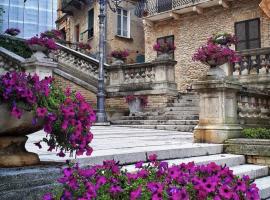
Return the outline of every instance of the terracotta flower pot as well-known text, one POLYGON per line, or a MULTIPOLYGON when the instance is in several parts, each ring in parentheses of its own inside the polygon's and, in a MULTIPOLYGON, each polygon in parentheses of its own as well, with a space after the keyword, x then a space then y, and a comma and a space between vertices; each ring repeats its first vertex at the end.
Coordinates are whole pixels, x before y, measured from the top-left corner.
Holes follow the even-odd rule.
POLYGON ((29 165, 34 165, 40 162, 38 155, 34 153, 27 152, 25 148, 25 144, 27 140, 26 134, 27 135, 42 129, 42 124, 43 123, 39 122, 35 125, 32 124, 33 112, 24 112, 20 119, 16 118, 10 115, 10 110, 7 104, 0 104, 0 114, 1 112, 0 119, 0 167, 19 167, 29 165))

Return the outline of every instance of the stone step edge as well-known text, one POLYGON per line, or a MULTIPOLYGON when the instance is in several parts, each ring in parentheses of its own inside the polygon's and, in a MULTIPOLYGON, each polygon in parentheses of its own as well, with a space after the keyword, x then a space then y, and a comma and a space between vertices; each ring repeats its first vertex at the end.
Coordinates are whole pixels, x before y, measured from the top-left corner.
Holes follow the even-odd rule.
POLYGON ((270 176, 266 176, 268 177, 264 177, 262 178, 256 179, 254 183, 256 184, 259 189, 261 199, 266 199, 270 198, 270 176))

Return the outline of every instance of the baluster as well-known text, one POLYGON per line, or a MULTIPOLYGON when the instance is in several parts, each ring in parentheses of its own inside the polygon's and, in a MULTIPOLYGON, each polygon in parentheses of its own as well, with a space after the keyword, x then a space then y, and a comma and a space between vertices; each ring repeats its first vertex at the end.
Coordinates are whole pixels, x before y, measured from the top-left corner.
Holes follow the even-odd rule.
POLYGON ((257 69, 258 67, 257 56, 251 56, 250 60, 251 58, 250 72, 250 74, 258 74, 257 69))
POLYGON ((266 67, 267 63, 266 59, 266 55, 260 55, 259 59, 260 57, 260 61, 259 74, 266 74, 267 72, 267 68, 266 67))
POLYGON ((242 66, 243 68, 241 72, 241 75, 247 75, 248 74, 248 70, 249 66, 248 58, 249 57, 245 56, 243 58, 242 66))
POLYGON ((242 62, 235 62, 234 66, 234 70, 233 75, 237 76, 241 74, 241 68, 240 63, 242 62))

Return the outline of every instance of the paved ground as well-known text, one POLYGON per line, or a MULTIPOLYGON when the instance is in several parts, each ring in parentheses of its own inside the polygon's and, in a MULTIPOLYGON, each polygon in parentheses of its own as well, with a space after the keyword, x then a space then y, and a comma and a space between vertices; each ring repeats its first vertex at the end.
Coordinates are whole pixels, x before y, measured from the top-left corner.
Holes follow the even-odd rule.
MULTIPOLYGON (((169 131, 146 129, 127 128, 123 127, 110 126, 106 127, 93 127, 92 131, 94 135, 94 139, 91 146, 95 150, 90 158, 96 157, 113 155, 120 154, 124 154, 137 152, 152 151, 170 149, 178 148, 183 145, 192 145, 193 135, 192 133, 169 131)), ((38 132, 30 135, 28 141, 26 145, 27 150, 29 151, 38 153, 42 161, 63 161, 68 158, 60 158, 55 155, 55 152, 47 152, 47 147, 43 146, 46 148, 38 149, 33 143, 40 140, 45 134, 42 130, 38 132)), ((79 158, 83 158, 81 155, 79 158)), ((73 159, 72 157, 69 159, 73 159)))

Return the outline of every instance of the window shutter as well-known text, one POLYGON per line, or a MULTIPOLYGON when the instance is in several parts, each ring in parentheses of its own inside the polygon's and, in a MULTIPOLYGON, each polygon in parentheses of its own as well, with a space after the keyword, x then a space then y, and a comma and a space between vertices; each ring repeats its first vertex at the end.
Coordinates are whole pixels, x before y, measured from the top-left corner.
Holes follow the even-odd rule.
POLYGON ((92 9, 88 11, 88 38, 90 38, 94 36, 94 9, 92 9))

